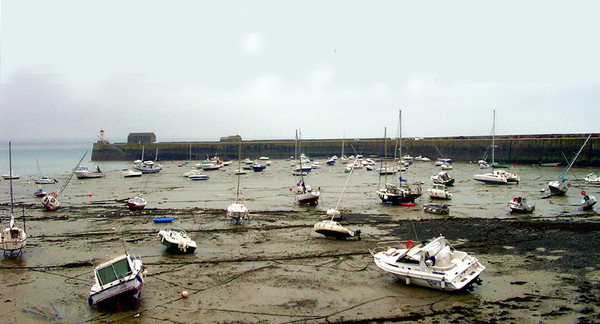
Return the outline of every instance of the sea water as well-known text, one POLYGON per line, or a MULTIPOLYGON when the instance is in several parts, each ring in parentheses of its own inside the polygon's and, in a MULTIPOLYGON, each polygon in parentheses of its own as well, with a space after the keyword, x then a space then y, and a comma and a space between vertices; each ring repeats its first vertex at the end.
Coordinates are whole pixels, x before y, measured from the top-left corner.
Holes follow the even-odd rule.
MULTIPOLYGON (((71 172, 87 151, 81 165, 90 161, 93 141, 89 140, 21 140, 12 142, 12 166, 13 174, 22 176, 39 175, 53 175, 71 172)), ((5 174, 9 172, 9 145, 7 141, 0 144, 0 174, 5 174)))

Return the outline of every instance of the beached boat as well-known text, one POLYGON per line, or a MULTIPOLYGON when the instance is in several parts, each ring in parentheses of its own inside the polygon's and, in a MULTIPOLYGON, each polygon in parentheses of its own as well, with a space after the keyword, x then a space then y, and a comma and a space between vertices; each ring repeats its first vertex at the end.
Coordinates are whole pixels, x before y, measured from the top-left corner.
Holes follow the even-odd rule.
POLYGON ((191 175, 187 176, 188 180, 195 181, 209 180, 209 176, 208 175, 198 174, 193 174, 191 175))
POLYGON ((147 201, 143 198, 139 196, 137 196, 132 198, 127 201, 127 207, 131 210, 139 210, 144 209, 147 203, 147 201))
MULTIPOLYGON (((305 165, 302 161, 308 160, 302 152, 298 162, 302 166, 294 170, 299 174, 300 178, 296 185, 295 200, 300 204, 307 204, 313 206, 317 206, 320 196, 320 191, 312 189, 310 185, 306 184, 304 177, 306 174, 303 172, 308 172, 312 169, 310 165, 305 165)), ((300 136, 296 130, 296 140, 297 150, 301 153, 301 134, 300 136)))
POLYGON ((530 203, 527 198, 516 196, 511 200, 509 201, 507 205, 511 210, 511 212, 518 213, 530 213, 534 211, 535 209, 535 203, 530 203))
POLYGON ((477 174, 473 175, 474 180, 482 182, 486 184, 518 184, 520 181, 520 177, 513 173, 502 170, 492 170, 494 171, 483 174, 477 174))
MULTIPOLYGON (((4 255, 13 256, 13 252, 17 252, 17 256, 21 256, 23 248, 26 246, 27 236, 25 228, 25 222, 23 229, 16 227, 14 223, 14 207, 12 179, 9 176, 10 184, 10 212, 8 226, 0 229, 0 248, 4 255)), ((9 142, 9 164, 10 174, 12 174, 12 153, 11 142, 9 142)), ((24 211, 23 213, 23 222, 25 218, 24 211)))
POLYGON ((452 194, 448 192, 448 191, 445 185, 441 184, 434 184, 432 188, 426 189, 429 193, 430 198, 437 199, 450 199, 452 198, 452 194))
POLYGON ((446 186, 453 186, 455 182, 455 178, 451 177, 447 172, 444 171, 440 172, 436 175, 430 177, 434 184, 442 184, 446 186))
POLYGON ((13 180, 20 179, 20 175, 15 174, 11 172, 10 173, 2 174, 1 177, 6 180, 13 180))
POLYGON ((249 218, 249 210, 242 201, 240 197, 240 175, 242 174, 241 165, 241 139, 239 143, 238 164, 238 168, 235 173, 237 178, 236 194, 235 201, 229 204, 226 210, 226 216, 230 219, 233 224, 241 224, 243 220, 249 218))
POLYGON ((47 191, 46 191, 42 188, 38 188, 38 189, 34 194, 36 197, 41 198, 47 195, 47 191))
POLYGON ((595 196, 586 194, 586 191, 582 190, 581 193, 581 194, 583 197, 580 203, 580 206, 585 210, 589 210, 593 209, 593 206, 597 203, 597 199, 595 196))
POLYGON ((152 173, 157 173, 161 171, 162 171, 162 165, 155 163, 152 161, 147 161, 138 160, 134 161, 134 169, 138 171, 140 171, 145 174, 152 173))
POLYGON ((54 179, 55 178, 50 178, 46 176, 43 176, 37 179, 34 179, 34 183, 39 184, 53 184, 58 183, 58 180, 54 179))
POLYGON ((137 177, 141 177, 143 173, 140 171, 128 169, 122 173, 122 177, 126 178, 137 177))
POLYGON ((160 238, 161 244, 165 245, 169 251, 173 252, 188 253, 193 253, 197 247, 196 242, 192 240, 186 232, 182 230, 178 229, 170 229, 166 230, 161 230, 157 233, 160 238))
POLYGON ((583 179, 589 184, 600 184, 600 177, 594 173, 590 173, 583 179))
POLYGON ((107 308, 115 307, 118 309, 133 306, 139 298, 144 280, 144 276, 147 272, 140 259, 132 257, 127 253, 101 264, 94 269, 94 276, 95 284, 91 287, 88 302, 90 307, 107 308))
MULTIPOLYGON (((409 184, 406 180, 402 178, 402 171, 400 171, 400 175, 398 178, 398 183, 387 183, 387 175, 383 174, 384 178, 383 185, 376 190, 376 194, 378 195, 382 202, 386 204, 406 206, 415 206, 415 200, 422 195, 422 189, 421 185, 417 183, 413 184, 409 184)), ((386 134, 387 128, 384 131, 384 150, 383 169, 387 169, 387 147, 386 134)), ((400 155, 402 154, 401 149, 401 111, 399 111, 398 136, 398 143, 399 149, 394 151, 399 151, 400 155)), ((381 175, 380 173, 380 184, 381 182, 381 175)))
POLYGON ((154 218, 151 220, 155 223, 170 223, 175 219, 172 217, 156 217, 158 218, 154 218))
POLYGON ((428 242, 416 244, 412 241, 407 241, 405 247, 392 247, 392 244, 399 244, 399 242, 383 242, 370 251, 377 266, 382 270, 392 274, 406 283, 441 290, 452 291, 466 289, 472 285, 481 283, 479 276, 486 268, 474 257, 469 255, 465 252, 455 250, 443 235, 428 242))
POLYGON ((97 171, 91 171, 87 168, 89 167, 81 166, 77 168, 76 168, 74 172, 75 176, 79 179, 101 178, 105 177, 105 173, 101 172, 100 168, 98 166, 96 170, 97 171))
POLYGON ((571 186, 570 182, 568 182, 567 174, 578 157, 585 146, 589 140, 592 134, 590 134, 585 141, 575 156, 571 161, 558 180, 548 182, 548 184, 550 191, 549 196, 561 196, 565 195, 568 190, 571 186))
POLYGON ((453 166, 449 163, 444 162, 444 163, 441 164, 440 167, 441 170, 452 170, 453 168, 453 166))
POLYGON ((266 166, 264 166, 258 163, 254 163, 253 165, 252 163, 252 170, 255 172, 260 172, 266 169, 266 166))
POLYGON ((423 205, 423 209, 425 212, 437 214, 449 214, 449 207, 447 204, 427 203, 423 205))

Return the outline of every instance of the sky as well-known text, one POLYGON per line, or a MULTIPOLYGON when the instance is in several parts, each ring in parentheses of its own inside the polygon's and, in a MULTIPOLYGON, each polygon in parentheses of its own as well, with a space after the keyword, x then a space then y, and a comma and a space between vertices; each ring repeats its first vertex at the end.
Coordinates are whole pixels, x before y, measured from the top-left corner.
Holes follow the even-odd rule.
POLYGON ((217 140, 222 136, 238 134, 245 139, 267 139, 294 138, 296 129, 301 129, 303 138, 375 138, 398 133, 398 110, 402 110, 402 137, 418 137, 490 135, 496 110, 496 134, 599 133, 598 113, 600 105, 600 43, 598 39, 600 3, 596 1, 323 1, 85 0, 0 0, 0 140, 47 139, 96 139, 101 128, 110 142, 124 142, 129 132, 154 132, 159 142, 182 140, 217 140))

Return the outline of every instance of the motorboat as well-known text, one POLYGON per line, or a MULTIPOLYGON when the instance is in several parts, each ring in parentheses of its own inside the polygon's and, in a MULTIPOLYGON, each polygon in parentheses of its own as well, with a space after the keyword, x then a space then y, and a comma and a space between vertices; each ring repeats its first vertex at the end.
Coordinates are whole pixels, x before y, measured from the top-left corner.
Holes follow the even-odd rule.
POLYGON ((338 159, 329 158, 331 159, 329 159, 326 161, 326 165, 331 166, 335 165, 335 161, 338 159))
POLYGON ((530 213, 534 211, 535 209, 535 203, 530 203, 527 198, 516 196, 514 198, 507 203, 507 205, 511 210, 511 212, 518 213, 530 213))
POLYGON ((440 167, 441 170, 452 170, 453 168, 452 164, 445 162, 441 164, 440 167))
POLYGON ((10 173, 2 174, 1 177, 6 180, 13 180, 20 179, 20 175, 15 174, 11 172, 10 173))
POLYGON ((88 302, 91 307, 104 308, 115 307, 118 309, 131 307, 136 303, 140 295, 144 280, 144 276, 147 272, 140 259, 133 257, 127 253, 101 264, 94 269, 94 276, 95 284, 91 287, 88 302))
MULTIPOLYGON (((13 189, 12 182, 13 178, 9 177, 10 183, 10 213, 8 226, 0 229, 0 250, 6 255, 12 256, 16 250, 18 256, 20 256, 27 243, 27 236, 25 228, 25 225, 23 229, 15 226, 14 215, 13 189)), ((9 142, 9 164, 10 174, 12 174, 12 153, 11 142, 9 142)), ((23 212, 23 222, 25 218, 24 211, 23 212)))
POLYGON ((83 166, 81 166, 76 168, 74 172, 75 176, 79 179, 102 178, 105 177, 105 173, 101 172, 99 167, 98 166, 96 171, 90 171, 87 167, 83 166))
POLYGON ((202 165, 202 170, 205 171, 212 171, 220 169, 223 165, 221 164, 210 163, 202 165))
POLYGON ((194 181, 209 180, 209 176, 208 175, 198 174, 193 174, 191 175, 187 176, 188 180, 194 181))
POLYGON ((140 171, 128 169, 122 173, 122 177, 126 178, 137 177, 141 177, 143 173, 140 171))
POLYGON ((138 171, 140 171, 145 174, 152 173, 157 173, 163 170, 163 166, 152 161, 148 161, 136 160, 134 162, 134 169, 138 171))
POLYGON ((423 209, 425 212, 437 214, 449 214, 449 207, 447 204, 429 203, 425 203, 427 204, 423 204, 423 209))
POLYGON ((41 198, 47 195, 47 191, 46 191, 42 188, 38 188, 38 190, 34 193, 36 197, 41 198))
POLYGON ((406 283, 441 290, 452 291, 470 288, 474 284, 481 284, 480 275, 486 268, 476 258, 464 252, 455 250, 444 236, 440 236, 430 241, 416 244, 412 241, 407 241, 405 246, 393 247, 392 244, 400 245, 400 242, 383 242, 370 251, 377 266, 382 270, 392 274, 406 283))
POLYGON ((186 232, 182 230, 178 229, 168 229, 166 230, 160 230, 158 233, 161 243, 166 246, 168 251, 174 252, 185 253, 194 253, 197 247, 196 242, 192 240, 186 232))
POLYGON ((258 163, 254 163, 253 165, 252 163, 252 170, 255 172, 260 172, 266 169, 266 166, 262 165, 258 163))
POLYGON ((452 198, 452 194, 448 192, 445 185, 441 184, 434 184, 432 188, 426 189, 429 193, 430 198, 437 199, 450 199, 452 198))
POLYGON ((428 157, 418 156, 414 158, 414 161, 428 162, 431 160, 428 157))
POLYGON ((455 182, 455 178, 451 177, 447 172, 443 171, 436 174, 438 175, 431 176, 431 180, 436 184, 442 184, 446 186, 453 186, 455 182))
POLYGON ((594 173, 590 173, 583 179, 590 184, 600 184, 600 177, 594 173))
POLYGON ((352 231, 343 226, 339 223, 333 220, 323 220, 319 222, 315 223, 313 227, 314 231, 327 237, 331 237, 337 239, 346 239, 350 238, 355 237, 360 241, 360 235, 361 231, 359 230, 352 231))
POLYGON ((513 173, 502 170, 494 170, 488 173, 482 174, 477 174, 473 175, 474 180, 482 182, 486 184, 518 184, 520 181, 520 177, 513 173))
POLYGON ((391 175, 395 174, 398 170, 395 166, 390 166, 386 167, 378 168, 377 170, 380 175, 391 175))
POLYGON ((479 164, 480 169, 486 169, 490 168, 490 165, 485 161, 480 161, 479 164))
POLYGON ((266 161, 269 160, 269 157, 264 156, 260 156, 258 160, 262 161, 266 161))
POLYGON ((139 196, 137 196, 132 198, 127 201, 127 207, 131 210, 139 210, 144 209, 147 203, 147 201, 143 198, 139 196))
POLYGON ((39 184, 53 184, 58 183, 58 180, 45 176, 43 176, 37 179, 34 179, 34 183, 39 184))
POLYGON ((246 170, 240 169, 236 169, 235 171, 234 169, 234 174, 239 175, 244 175, 248 173, 246 170))
POLYGON ((580 206, 585 210, 589 210, 593 209, 593 206, 597 203, 597 199, 595 196, 586 194, 586 191, 582 190, 581 193, 581 194, 583 197, 580 203, 580 206))

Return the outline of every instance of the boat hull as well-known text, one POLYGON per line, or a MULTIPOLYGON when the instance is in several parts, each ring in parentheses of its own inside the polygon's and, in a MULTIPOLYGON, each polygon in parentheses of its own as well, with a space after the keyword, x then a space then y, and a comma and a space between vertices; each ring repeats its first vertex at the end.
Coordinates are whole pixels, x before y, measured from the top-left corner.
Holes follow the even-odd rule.
POLYGON ((314 206, 318 205, 318 201, 320 196, 321 195, 316 193, 310 192, 306 193, 296 195, 296 199, 299 204, 307 204, 313 206, 314 206))
POLYGON ((394 205, 415 206, 415 200, 421 196, 421 194, 393 194, 385 192, 379 191, 377 193, 382 202, 388 204, 394 205))
POLYGON ((360 241, 360 231, 352 231, 342 226, 338 223, 333 221, 328 220, 324 220, 315 224, 313 228, 315 232, 325 236, 337 239, 345 239, 357 236, 360 241))
POLYGON ((91 307, 102 308, 106 308, 118 305, 117 307, 123 307, 132 306, 138 301, 143 284, 143 279, 142 275, 138 273, 136 276, 116 286, 111 287, 90 295, 88 302, 91 307))
POLYGON ((161 230, 158 235, 159 235, 162 246, 163 244, 170 252, 181 253, 194 253, 197 247, 195 242, 188 238, 184 238, 176 233, 176 232, 161 230))

